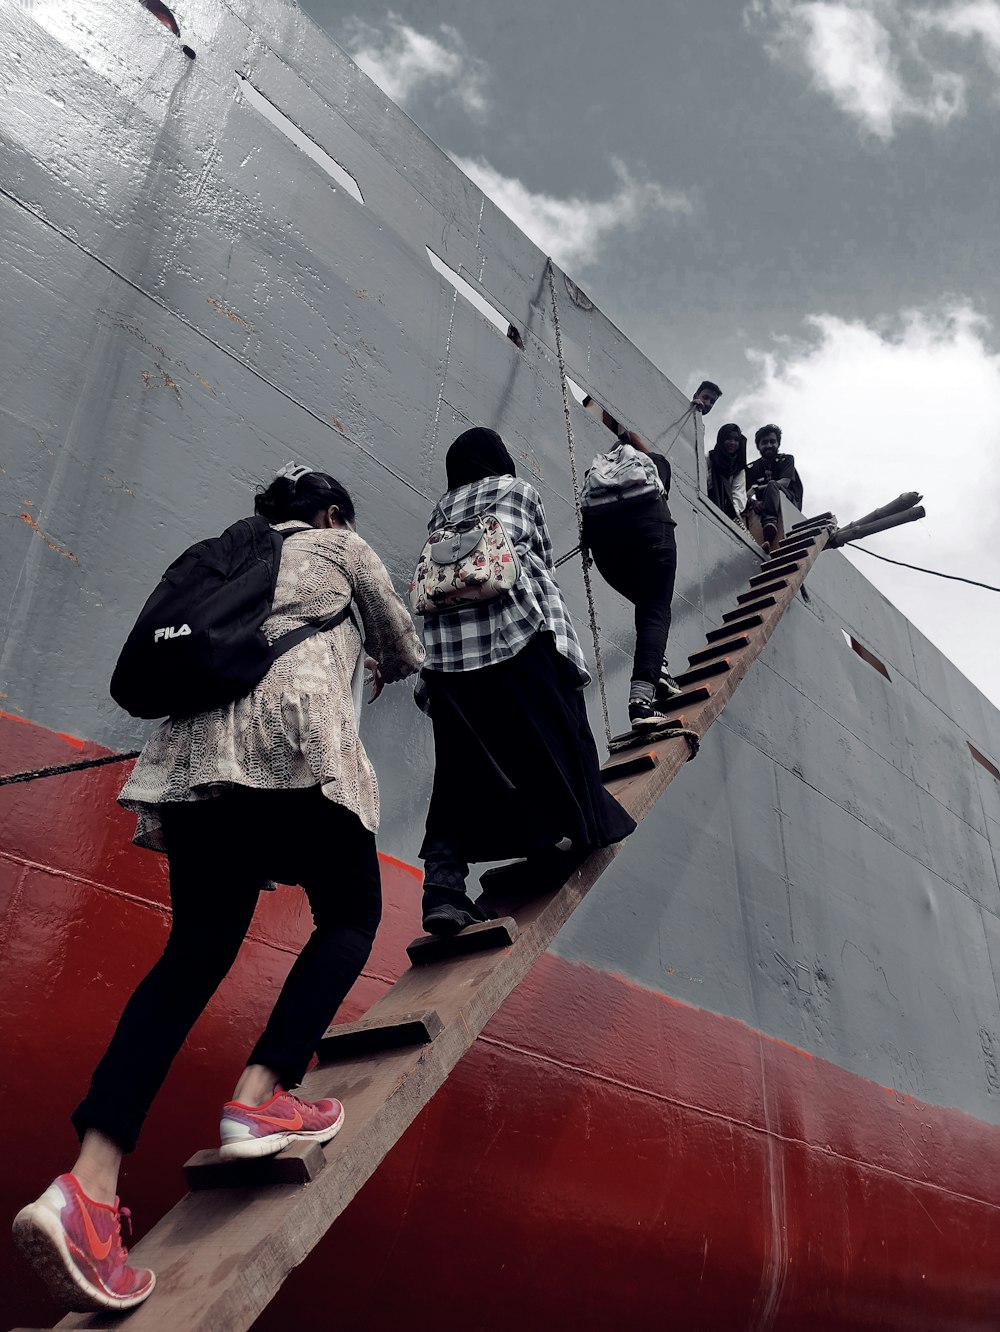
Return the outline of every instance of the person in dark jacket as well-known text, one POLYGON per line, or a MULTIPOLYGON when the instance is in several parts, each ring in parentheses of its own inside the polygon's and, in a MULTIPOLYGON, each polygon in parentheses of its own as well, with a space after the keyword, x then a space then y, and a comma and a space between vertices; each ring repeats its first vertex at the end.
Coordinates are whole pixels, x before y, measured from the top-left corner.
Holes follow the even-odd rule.
POLYGON ((681 690, 669 672, 665 654, 671 619, 671 606, 676 570, 675 524, 667 504, 672 473, 667 457, 652 451, 635 431, 627 431, 618 436, 618 444, 629 444, 652 460, 663 487, 662 493, 650 493, 618 502, 604 511, 584 512, 583 540, 604 580, 634 605, 636 637, 628 707, 632 728, 660 725, 668 719, 657 707, 657 696, 670 698, 681 690))
POLYGON ((719 428, 715 445, 708 455, 708 499, 731 519, 743 526, 743 514, 747 503, 746 480, 747 459, 746 454, 747 439, 736 423, 728 423, 719 428))
POLYGON ((803 486, 796 469, 794 456, 779 452, 782 435, 780 427, 767 423, 755 432, 755 444, 761 456, 747 467, 748 509, 760 514, 766 550, 770 548, 777 535, 780 512, 780 495, 785 494, 797 508, 801 509, 803 501, 803 486))
POLYGON ((637 827, 634 820, 603 787, 597 750, 589 725, 582 689, 591 680, 569 613, 555 577, 550 540, 540 495, 528 481, 519 478, 501 436, 487 428, 472 428, 455 439, 446 456, 448 488, 431 513, 428 532, 457 525, 487 511, 497 516, 516 551, 522 571, 511 589, 494 599, 423 617, 426 660, 422 676, 434 732, 435 770, 424 840, 419 853, 424 863, 423 926, 430 933, 447 936, 488 917, 464 891, 470 863, 526 856, 541 883, 573 869, 590 851, 623 840, 637 827))

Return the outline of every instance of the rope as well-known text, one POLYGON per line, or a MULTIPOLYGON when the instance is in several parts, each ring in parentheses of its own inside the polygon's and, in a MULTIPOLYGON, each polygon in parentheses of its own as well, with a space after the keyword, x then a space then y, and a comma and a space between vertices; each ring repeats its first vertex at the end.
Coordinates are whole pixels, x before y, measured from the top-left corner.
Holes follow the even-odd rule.
POLYGON ((129 751, 63 765, 54 766, 0 776, 0 786, 22 783, 39 779, 111 764, 136 758, 140 751, 129 751))
POLYGON ((701 737, 699 733, 688 727, 676 728, 674 733, 683 736, 687 742, 689 750, 688 761, 690 761, 696 757, 700 749, 701 737))
MULTIPOLYGON (((583 519, 579 488, 566 368, 563 350, 552 260, 548 259, 546 268, 552 307, 554 330, 569 454, 574 501, 581 549, 583 545, 583 519)), ((590 561, 585 557, 582 562, 582 568, 601 699, 606 737, 609 745, 612 737, 597 617, 590 576, 590 561)))
POLYGON ((954 581, 959 581, 977 587, 996 592, 1000 592, 1000 587, 995 586, 960 576, 947 574, 886 557, 871 550, 848 542, 849 548, 874 557, 888 563, 954 581))
MULTIPOLYGON (((665 446, 664 451, 665 455, 668 455, 676 443, 689 417, 691 417, 696 410, 692 402, 688 407, 683 415, 676 421, 671 424, 677 427, 676 431, 671 439, 669 444, 665 446)), ((664 435, 672 426, 668 426, 663 432, 664 435)))
POLYGON ((609 747, 612 754, 639 747, 644 744, 669 740, 680 736, 686 740, 689 751, 687 762, 698 755, 702 736, 692 728, 685 726, 673 726, 668 729, 650 728, 644 732, 631 732, 612 741, 609 747))

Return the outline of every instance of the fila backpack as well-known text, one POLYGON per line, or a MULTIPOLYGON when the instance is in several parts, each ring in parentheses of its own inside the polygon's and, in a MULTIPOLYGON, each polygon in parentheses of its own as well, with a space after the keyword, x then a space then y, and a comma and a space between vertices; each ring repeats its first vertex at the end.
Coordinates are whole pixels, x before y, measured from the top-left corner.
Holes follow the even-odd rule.
POLYGON ((189 546, 169 567, 144 606, 123 647, 110 683, 111 697, 130 714, 139 718, 182 717, 225 705, 250 692, 278 657, 316 632, 334 628, 347 617, 348 607, 326 619, 312 621, 269 644, 261 628, 272 607, 283 541, 304 529, 276 532, 263 517, 240 519, 218 536, 189 546))

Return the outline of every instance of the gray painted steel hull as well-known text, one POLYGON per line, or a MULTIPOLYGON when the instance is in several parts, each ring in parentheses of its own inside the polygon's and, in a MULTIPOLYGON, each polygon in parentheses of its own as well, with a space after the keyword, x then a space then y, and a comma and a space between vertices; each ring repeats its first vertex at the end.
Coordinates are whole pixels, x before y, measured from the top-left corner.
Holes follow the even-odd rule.
MULTIPOLYGON (((0 328, 4 599, 3 710, 114 749, 135 747, 145 732, 112 705, 106 686, 118 648, 150 586, 181 547, 248 511, 252 489, 291 456, 334 472, 355 494, 361 528, 403 587, 421 543, 429 505, 443 487, 443 452, 470 421, 495 426, 542 493, 558 554, 576 544, 561 399, 542 255, 422 133, 290 4, 195 0, 175 12, 196 60, 139 5, 37 3, 0 7, 7 65, 0 158, 0 215, 5 243, 0 328), (255 108, 247 83, 358 180, 361 204, 255 108), (498 333, 430 266, 428 247, 483 292, 523 334, 523 351, 498 333)), ((1000 713, 839 554, 829 553, 692 764, 559 938, 556 955, 729 1018, 905 1095, 1000 1126, 1000 877, 1000 782, 969 754, 1000 755, 1000 713), (886 663, 888 681, 849 649, 844 630, 886 663)), ((704 500, 701 426, 688 420, 671 448, 679 566, 671 656, 677 667, 718 622, 760 554, 704 500)), ((557 270, 569 374, 622 421, 665 445, 687 399, 557 270)), ((413 864, 429 789, 431 734, 402 688, 366 712, 364 738, 382 783, 382 850, 413 864)), ((597 596, 613 718, 622 728, 631 639, 630 609, 600 584, 597 596)), ((610 438, 590 415, 574 409, 577 450, 584 465, 610 438)), ((560 575, 585 645, 587 616, 577 562, 560 575)), ((590 689, 591 716, 600 731, 600 702, 590 689)))

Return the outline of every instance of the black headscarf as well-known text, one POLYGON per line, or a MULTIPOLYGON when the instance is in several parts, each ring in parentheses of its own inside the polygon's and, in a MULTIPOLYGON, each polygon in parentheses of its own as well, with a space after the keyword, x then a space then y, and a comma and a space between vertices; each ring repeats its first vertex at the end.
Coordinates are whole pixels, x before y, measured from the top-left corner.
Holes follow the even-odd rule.
POLYGON ((515 465, 500 435, 494 431, 483 427, 475 427, 464 432, 452 443, 446 456, 446 471, 449 490, 493 476, 516 475, 515 465))
POLYGON ((712 469, 715 473, 731 477, 747 467, 747 440, 736 423, 728 423, 721 426, 717 433, 716 445, 709 454, 712 469), (724 440, 734 432, 739 436, 740 446, 733 454, 729 454, 722 446, 724 440))

